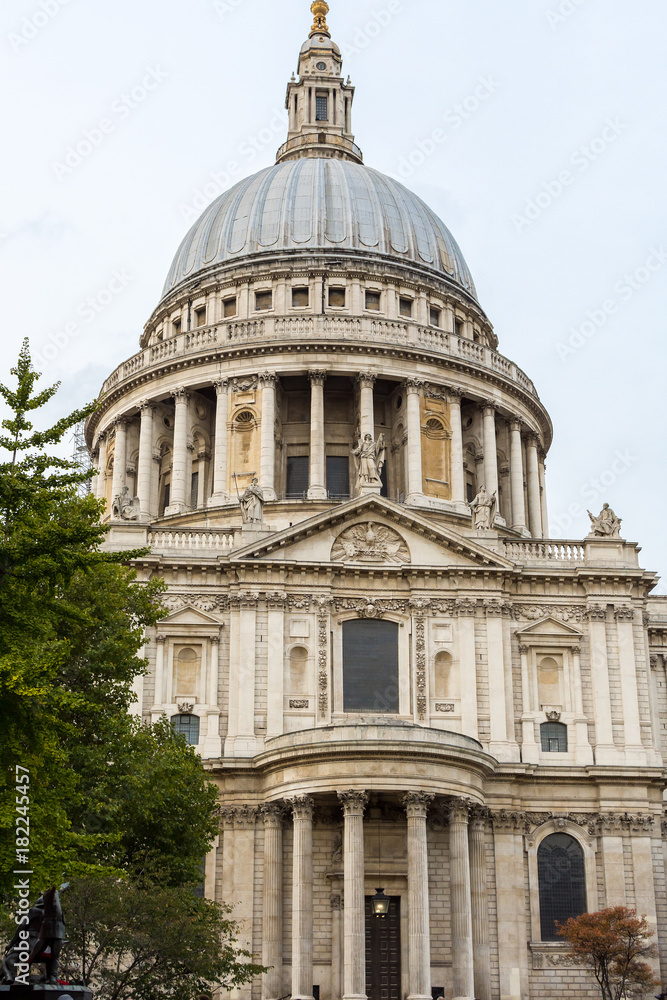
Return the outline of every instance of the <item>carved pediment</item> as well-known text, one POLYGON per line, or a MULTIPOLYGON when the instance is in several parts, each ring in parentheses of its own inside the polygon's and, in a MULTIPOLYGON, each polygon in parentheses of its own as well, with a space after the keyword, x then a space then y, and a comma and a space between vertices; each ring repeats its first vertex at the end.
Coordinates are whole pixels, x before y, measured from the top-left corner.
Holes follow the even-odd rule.
POLYGON ((583 637, 583 633, 571 625, 553 617, 548 616, 516 631, 517 638, 523 643, 530 644, 549 642, 556 642, 560 644, 577 645, 583 637))
POLYGON ((220 627, 220 621, 209 614, 200 610, 192 605, 186 605, 166 616, 159 624, 160 629, 166 625, 190 625, 211 626, 220 627))
POLYGON ((378 522, 368 521, 346 528, 339 534, 331 550, 331 559, 335 562, 358 562, 366 564, 389 563, 397 565, 410 562, 410 553, 404 538, 392 528, 378 522))

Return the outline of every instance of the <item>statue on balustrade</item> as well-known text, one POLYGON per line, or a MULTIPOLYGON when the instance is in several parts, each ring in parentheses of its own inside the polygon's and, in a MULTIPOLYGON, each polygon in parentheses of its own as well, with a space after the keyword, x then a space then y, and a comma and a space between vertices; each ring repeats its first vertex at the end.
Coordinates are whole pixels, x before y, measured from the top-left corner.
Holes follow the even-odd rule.
POLYGON ((140 515, 140 502, 138 497, 132 498, 129 491, 129 487, 125 486, 121 495, 115 497, 112 504, 112 517, 118 519, 128 521, 135 521, 139 519, 140 515))
POLYGON ((479 492, 473 501, 468 504, 473 516, 473 521, 475 530, 491 530, 493 527, 497 503, 497 496, 495 492, 490 496, 486 490, 485 486, 482 486, 479 492))
POLYGON ((599 516, 595 517, 589 510, 588 512, 592 525, 592 529, 588 537, 598 537, 619 538, 622 520, 618 518, 608 503, 605 503, 599 516))
POLYGON ((381 486, 382 482, 381 478, 386 458, 386 443, 384 434, 380 434, 378 440, 374 442, 371 433, 366 433, 353 450, 357 466, 357 486, 381 486))
POLYGON ((264 496, 261 488, 258 479, 255 477, 239 499, 244 523, 262 523, 263 517, 264 496))

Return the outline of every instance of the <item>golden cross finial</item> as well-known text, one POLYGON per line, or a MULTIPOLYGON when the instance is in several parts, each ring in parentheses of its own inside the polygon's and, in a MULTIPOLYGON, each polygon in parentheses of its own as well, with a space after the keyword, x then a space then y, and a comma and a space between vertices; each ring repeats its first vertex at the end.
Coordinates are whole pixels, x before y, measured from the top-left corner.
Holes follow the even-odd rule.
POLYGON ((315 18, 311 33, 321 32, 330 33, 326 21, 326 16, 329 11, 329 4, 324 0, 316 0, 311 5, 311 11, 315 18))

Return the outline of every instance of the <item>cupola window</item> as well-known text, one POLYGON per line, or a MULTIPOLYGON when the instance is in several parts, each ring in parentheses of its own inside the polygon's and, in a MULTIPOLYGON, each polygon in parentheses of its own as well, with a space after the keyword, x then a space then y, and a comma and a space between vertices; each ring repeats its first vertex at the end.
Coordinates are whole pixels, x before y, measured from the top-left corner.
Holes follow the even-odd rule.
POLYGON ((413 300, 409 298, 405 297, 400 297, 399 302, 399 311, 401 316, 407 318, 411 318, 413 313, 413 300))
POLYGON ((195 312, 195 321, 196 327, 202 327, 206 325, 206 307, 200 307, 195 312))
POLYGON ((346 290, 342 287, 331 287, 329 290, 329 306, 337 308, 345 307, 346 303, 346 290))
POLYGON ((455 331, 456 336, 463 337, 463 323, 460 319, 455 319, 454 325, 455 331))
POLYGON ((235 295, 234 297, 230 297, 223 300, 223 310, 225 318, 229 318, 237 315, 237 299, 235 295))
POLYGON ((441 310, 435 307, 430 307, 430 325, 437 327, 441 327, 441 310))
POLYGON ((380 311, 380 292, 366 291, 365 298, 365 306, 366 310, 375 311, 380 311))
POLYGON ((272 292, 270 291, 256 292, 256 311, 263 311, 272 309, 272 292))
POLYGON ((309 306, 309 291, 308 287, 292 288, 292 306, 295 308, 304 308, 309 306))
POLYGON ((172 325, 173 331, 173 335, 176 336, 180 334, 181 330, 181 318, 174 320, 172 325))
POLYGON ((323 122, 328 121, 328 96, 318 94, 316 97, 316 121, 323 122))

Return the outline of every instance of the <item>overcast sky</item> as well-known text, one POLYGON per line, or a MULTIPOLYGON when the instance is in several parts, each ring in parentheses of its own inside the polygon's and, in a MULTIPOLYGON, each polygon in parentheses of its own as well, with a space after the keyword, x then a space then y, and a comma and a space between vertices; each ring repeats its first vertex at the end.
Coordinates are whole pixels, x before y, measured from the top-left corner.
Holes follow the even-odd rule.
MULTIPOLYGON (((331 0, 330 26, 356 88, 354 129, 368 164, 400 179, 426 200, 453 231, 472 270, 480 299, 500 338, 500 350, 533 378, 554 422, 555 436, 547 471, 552 534, 577 539, 589 531, 586 507, 597 513, 606 500, 624 520, 624 536, 643 545, 642 564, 667 575, 665 424, 665 333, 667 309, 667 131, 665 119, 667 10, 662 0, 397 0, 331 0)), ((237 180, 271 163, 284 136, 284 93, 312 19, 305 0, 3 0, 0 22, 3 157, 0 162, 0 273, 3 307, 0 376, 4 382, 26 334, 50 381, 63 380, 51 412, 59 415, 95 396, 110 370, 137 351, 141 328, 157 303, 172 257, 199 209, 237 180)))

